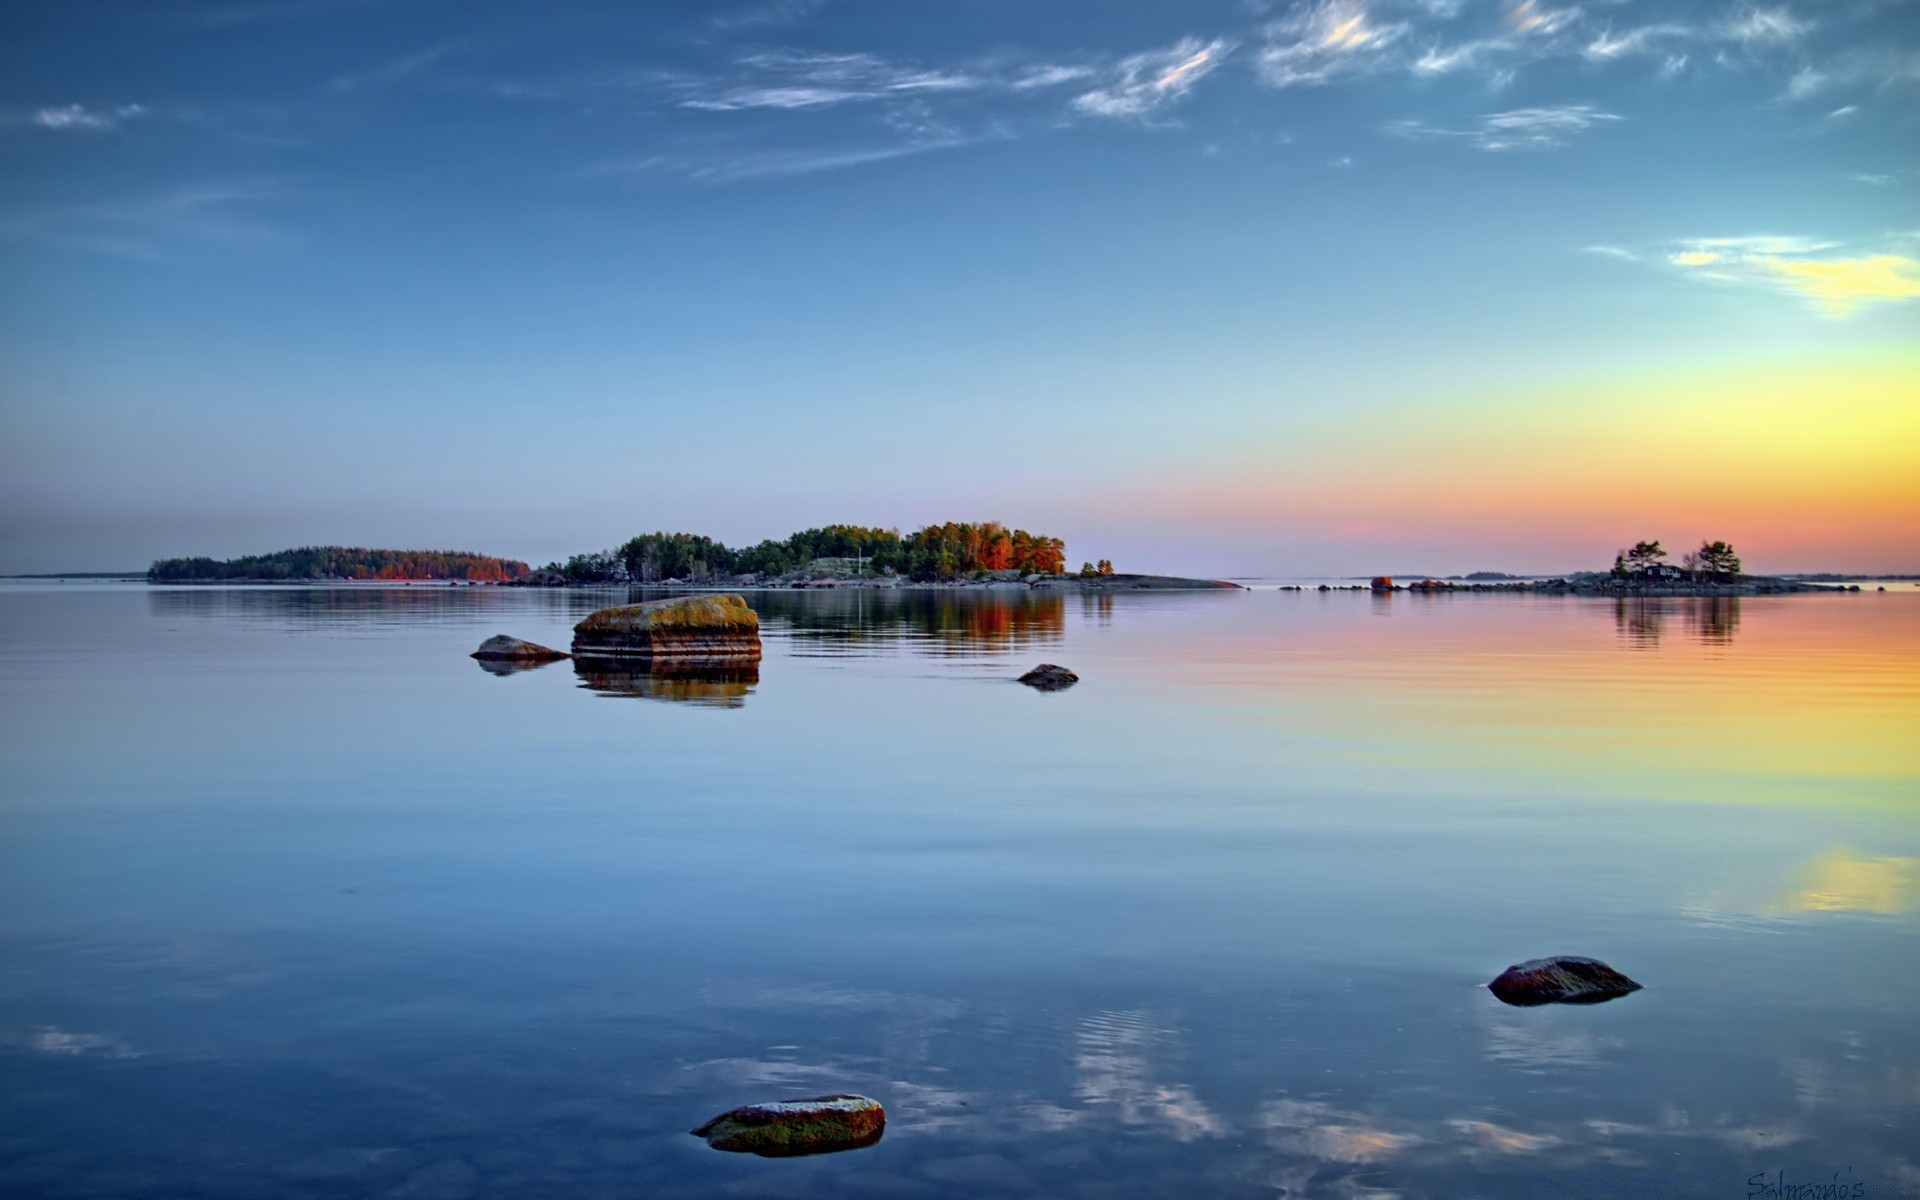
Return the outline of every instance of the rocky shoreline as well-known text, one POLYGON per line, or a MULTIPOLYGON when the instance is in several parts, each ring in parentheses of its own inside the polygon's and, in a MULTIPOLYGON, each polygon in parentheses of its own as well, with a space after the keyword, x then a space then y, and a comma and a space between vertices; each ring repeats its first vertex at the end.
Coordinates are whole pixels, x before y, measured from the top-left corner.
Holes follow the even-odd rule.
POLYGON ((1388 577, 1377 577, 1369 584, 1335 585, 1283 585, 1282 591, 1357 591, 1384 594, 1403 592, 1418 594, 1479 594, 1483 593, 1565 595, 1617 598, 1724 597, 1827 592, 1861 591, 1859 586, 1823 585, 1776 577, 1744 576, 1728 581, 1705 581, 1625 579, 1597 574, 1548 579, 1476 582, 1424 579, 1402 584, 1388 577))

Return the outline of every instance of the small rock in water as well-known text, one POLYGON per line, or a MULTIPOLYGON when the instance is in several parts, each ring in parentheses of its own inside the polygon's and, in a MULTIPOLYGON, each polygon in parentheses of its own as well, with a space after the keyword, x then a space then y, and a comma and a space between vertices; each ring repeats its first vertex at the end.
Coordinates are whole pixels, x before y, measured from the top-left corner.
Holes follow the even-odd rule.
POLYGON ((1079 680, 1079 676, 1069 669, 1055 664, 1043 663, 1019 677, 1018 681, 1041 690, 1057 690, 1070 686, 1079 680))
POLYGON ((720 1115, 691 1131, 717 1150, 750 1153, 765 1157, 791 1157, 863 1148, 877 1143, 884 1132, 885 1112, 879 1101, 849 1093, 825 1096, 743 1106, 720 1115))
POLYGON ((1511 966, 1487 985, 1496 997, 1508 1005, 1533 1006, 1551 1003, 1590 1004, 1611 1000, 1641 989, 1642 985, 1596 959, 1574 956, 1558 956, 1533 960, 1511 966))
POLYGON ((568 658, 567 654, 550 648, 506 635, 496 635, 485 640, 470 657, 482 660, 519 662, 548 662, 568 658))

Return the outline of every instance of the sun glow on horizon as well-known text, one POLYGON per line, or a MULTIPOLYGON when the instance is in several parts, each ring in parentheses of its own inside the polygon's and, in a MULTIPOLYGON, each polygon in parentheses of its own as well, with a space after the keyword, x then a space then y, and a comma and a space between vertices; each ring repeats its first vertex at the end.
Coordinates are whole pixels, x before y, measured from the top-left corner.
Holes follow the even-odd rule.
POLYGON ((1388 534, 1443 543, 1467 529, 1517 543, 1604 548, 1649 529, 1676 546, 1689 537, 1726 537, 1746 552, 1752 569, 1891 569, 1920 567, 1920 355, 1896 354, 1835 364, 1757 365, 1617 377, 1474 397, 1446 396, 1323 417, 1272 438, 1198 479, 1184 474, 1152 492, 1159 519, 1219 522, 1240 529, 1323 530, 1361 539, 1388 534))

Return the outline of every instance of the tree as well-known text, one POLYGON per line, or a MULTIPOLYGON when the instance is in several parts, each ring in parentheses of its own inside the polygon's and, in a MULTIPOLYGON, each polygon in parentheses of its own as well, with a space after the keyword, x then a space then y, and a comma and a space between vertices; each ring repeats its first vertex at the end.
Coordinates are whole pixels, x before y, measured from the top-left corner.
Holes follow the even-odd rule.
POLYGON ((1730 544, 1721 539, 1709 542, 1704 542, 1697 553, 1702 568, 1717 578, 1730 579, 1737 577, 1742 571, 1741 559, 1730 544))
POLYGON ((1703 568, 1703 561, 1701 555, 1697 550, 1683 555, 1682 564, 1692 582, 1698 582, 1699 576, 1703 568))
POLYGON ((1625 553, 1626 564, 1632 573, 1645 574, 1667 556, 1658 539, 1651 541, 1641 540, 1625 553))
POLYGON ((1114 567, 1110 560, 1100 559, 1096 566, 1097 573, 1102 576, 1110 576, 1114 574, 1114 567))
POLYGON ((1091 577, 1097 574, 1094 564, 1090 562, 1084 562, 1078 574, 1083 577, 1091 577))

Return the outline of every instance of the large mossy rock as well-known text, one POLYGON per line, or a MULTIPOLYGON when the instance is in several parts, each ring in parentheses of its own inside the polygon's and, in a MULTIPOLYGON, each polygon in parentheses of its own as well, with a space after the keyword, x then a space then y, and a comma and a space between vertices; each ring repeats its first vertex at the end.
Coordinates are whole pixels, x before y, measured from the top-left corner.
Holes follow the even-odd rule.
POLYGON ((849 1093, 744 1106, 722 1114, 691 1131, 717 1150, 757 1154, 764 1157, 789 1157, 856 1149, 876 1144, 884 1133, 885 1113, 880 1102, 849 1093))
POLYGON ((1551 958, 1532 960, 1511 966, 1487 985, 1496 997, 1508 1005, 1533 1006, 1553 1003, 1572 1004, 1592 1004, 1611 1000, 1641 989, 1642 985, 1598 960, 1575 956, 1558 956, 1551 958))
POLYGON ((762 652, 757 615, 739 595, 705 595, 673 598, 600 610, 575 625, 572 648, 576 658, 623 658, 690 657, 712 660, 759 660, 762 652))

